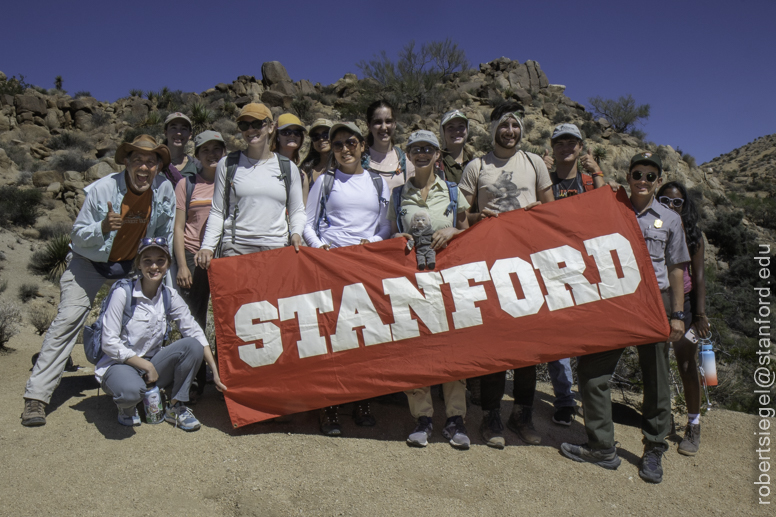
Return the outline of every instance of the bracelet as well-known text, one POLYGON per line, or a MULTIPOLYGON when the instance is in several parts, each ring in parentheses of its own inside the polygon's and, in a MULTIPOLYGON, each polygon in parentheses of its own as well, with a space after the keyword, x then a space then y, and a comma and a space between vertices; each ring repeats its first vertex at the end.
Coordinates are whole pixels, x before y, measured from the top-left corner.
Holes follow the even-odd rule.
POLYGON ((604 176, 603 172, 599 171, 600 172, 591 173, 589 174, 593 177, 602 177, 604 176))
POLYGON ((694 317, 695 318, 706 317, 706 314, 704 313, 697 313, 693 315, 694 317))

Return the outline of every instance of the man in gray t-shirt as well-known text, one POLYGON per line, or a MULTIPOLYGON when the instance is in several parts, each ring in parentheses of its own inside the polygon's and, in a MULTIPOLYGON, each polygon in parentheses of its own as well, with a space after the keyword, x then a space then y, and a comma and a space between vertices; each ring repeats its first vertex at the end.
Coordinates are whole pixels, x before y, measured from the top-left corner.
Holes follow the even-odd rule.
MULTIPOLYGON (((684 294, 682 265, 690 260, 680 216, 656 201, 655 193, 662 181, 662 164, 659 157, 650 153, 642 153, 632 157, 628 178, 631 194, 630 199, 639 225, 644 236, 669 320, 671 331, 667 342, 641 345, 637 347, 644 385, 642 413, 642 427, 644 450, 638 475, 647 482, 660 483, 663 475, 662 456, 669 447, 665 439, 670 429, 671 405, 668 358, 669 343, 680 339, 684 333, 683 298, 684 294)), ((621 462, 615 446, 610 393, 608 383, 624 350, 618 349, 579 357, 577 370, 585 415, 585 426, 589 442, 584 445, 562 444, 561 449, 564 455, 576 461, 593 463, 608 469, 616 469, 621 462)))

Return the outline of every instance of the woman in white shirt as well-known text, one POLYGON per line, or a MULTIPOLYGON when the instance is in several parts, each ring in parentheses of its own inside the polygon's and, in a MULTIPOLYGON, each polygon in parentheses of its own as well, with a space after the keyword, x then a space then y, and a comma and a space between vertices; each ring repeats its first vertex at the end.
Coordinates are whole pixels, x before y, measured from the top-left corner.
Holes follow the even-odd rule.
POLYGON ((141 425, 136 406, 150 385, 172 386, 169 404, 165 411, 165 420, 186 431, 194 431, 200 428, 200 423, 185 404, 189 399, 189 388, 203 357, 214 373, 214 383, 221 392, 227 388, 221 383, 215 361, 204 333, 192 316, 186 304, 175 290, 163 285, 170 262, 170 251, 166 239, 158 237, 141 239, 135 263, 142 276, 131 282, 131 293, 136 302, 130 321, 124 327, 122 318, 128 298, 124 288, 112 289, 106 310, 103 315, 102 348, 104 354, 95 367, 95 377, 107 394, 111 395, 118 408, 118 420, 120 424, 130 426, 141 425), (167 328, 168 315, 165 309, 165 289, 169 298, 169 318, 177 323, 183 338, 162 349, 162 344, 167 328))
POLYGON ((270 141, 273 130, 272 112, 264 105, 259 103, 250 103, 243 107, 237 119, 238 126, 248 146, 246 151, 232 153, 221 160, 217 166, 212 206, 201 248, 195 259, 196 265, 207 269, 220 243, 221 256, 233 256, 280 248, 291 244, 298 251, 301 244, 305 218, 302 190, 302 182, 298 168, 293 162, 288 163, 289 173, 284 176, 279 156, 270 151, 270 141), (237 162, 233 177, 229 183, 228 197, 224 195, 230 160, 237 162))
POLYGON ((369 132, 367 139, 367 149, 362 158, 363 168, 380 174, 386 181, 391 191, 398 186, 403 186, 408 179, 414 175, 414 166, 401 149, 394 144, 393 136, 397 125, 395 111, 392 105, 385 100, 377 100, 367 107, 366 116, 369 132))

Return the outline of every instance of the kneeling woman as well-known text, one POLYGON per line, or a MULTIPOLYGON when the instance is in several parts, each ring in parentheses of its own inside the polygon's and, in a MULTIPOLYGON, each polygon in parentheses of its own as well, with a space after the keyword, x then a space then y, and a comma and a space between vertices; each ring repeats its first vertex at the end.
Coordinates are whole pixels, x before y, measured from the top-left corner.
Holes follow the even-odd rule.
POLYGON ((165 411, 165 420, 186 431, 196 431, 201 425, 184 403, 189 400, 189 388, 203 357, 214 373, 214 383, 221 392, 227 389, 220 381, 214 359, 205 335, 176 291, 162 284, 170 264, 170 253, 166 238, 143 238, 134 261, 142 276, 132 282, 132 297, 136 299, 136 305, 127 326, 122 329, 122 318, 126 302, 126 292, 122 289, 114 289, 103 317, 102 344, 103 356, 95 367, 95 376, 106 393, 112 396, 119 410, 118 419, 120 424, 130 426, 141 424, 136 407, 149 385, 172 386, 169 405, 165 411), (168 289, 170 294, 170 319, 175 321, 183 338, 162 349, 162 341, 166 333, 167 317, 162 289, 168 289))

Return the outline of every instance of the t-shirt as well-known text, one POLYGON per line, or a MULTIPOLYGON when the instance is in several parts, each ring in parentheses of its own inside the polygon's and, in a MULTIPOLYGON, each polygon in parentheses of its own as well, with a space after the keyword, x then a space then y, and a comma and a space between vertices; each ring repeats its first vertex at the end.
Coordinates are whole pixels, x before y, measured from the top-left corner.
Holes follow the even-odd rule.
POLYGON ((406 177, 400 170, 400 161, 399 156, 394 147, 387 154, 381 153, 370 147, 369 152, 370 160, 369 169, 380 174, 386 181, 391 192, 395 187, 403 185, 407 179, 414 176, 415 173, 414 166, 407 157, 405 160, 406 177))
MULTIPOLYGON (((430 215, 433 231, 456 226, 456 214, 449 213, 446 217, 444 214, 450 202, 450 196, 447 183, 438 176, 435 176, 435 183, 430 187, 425 203, 421 195, 422 189, 416 188, 409 179, 402 190, 401 213, 403 227, 406 231, 410 228, 413 215, 421 210, 427 211, 430 215)), ((466 211, 470 206, 463 195, 458 195, 457 214, 466 211)), ((395 206, 391 202, 388 213, 388 219, 392 221, 396 220, 395 206)))
POLYGON ((584 181, 582 175, 578 173, 573 177, 560 180, 555 172, 551 172, 550 176, 553 184, 552 188, 554 197, 556 200, 580 194, 585 192, 584 181))
POLYGON ((360 174, 346 174, 337 169, 329 198, 326 203, 326 213, 329 224, 322 220, 320 230, 320 239, 315 232, 320 205, 321 191, 324 181, 320 178, 313 184, 308 199, 304 237, 306 242, 312 247, 320 247, 325 244, 330 244, 333 248, 359 244, 362 239, 376 242, 390 237, 390 225, 386 218, 388 201, 390 194, 386 182, 382 180, 382 190, 379 197, 370 174, 366 171, 360 174))
POLYGON ((207 220, 210 213, 214 188, 214 181, 209 182, 199 175, 185 178, 177 184, 175 189, 176 201, 176 209, 186 213, 186 192, 187 180, 195 182, 184 231, 184 248, 192 253, 199 251, 204 234, 207 220))
POLYGON ((492 151, 482 158, 473 160, 465 168, 459 187, 465 194, 476 195, 478 210, 489 209, 499 213, 518 209, 536 201, 538 192, 545 190, 553 184, 543 160, 538 156, 519 151, 507 160, 497 158, 492 151))
POLYGON ((122 225, 114 239, 109 257, 109 262, 116 262, 134 259, 136 255, 139 241, 145 236, 151 213, 151 204, 154 190, 150 188, 140 194, 135 193, 128 187, 127 191, 122 201, 121 208, 122 225))

